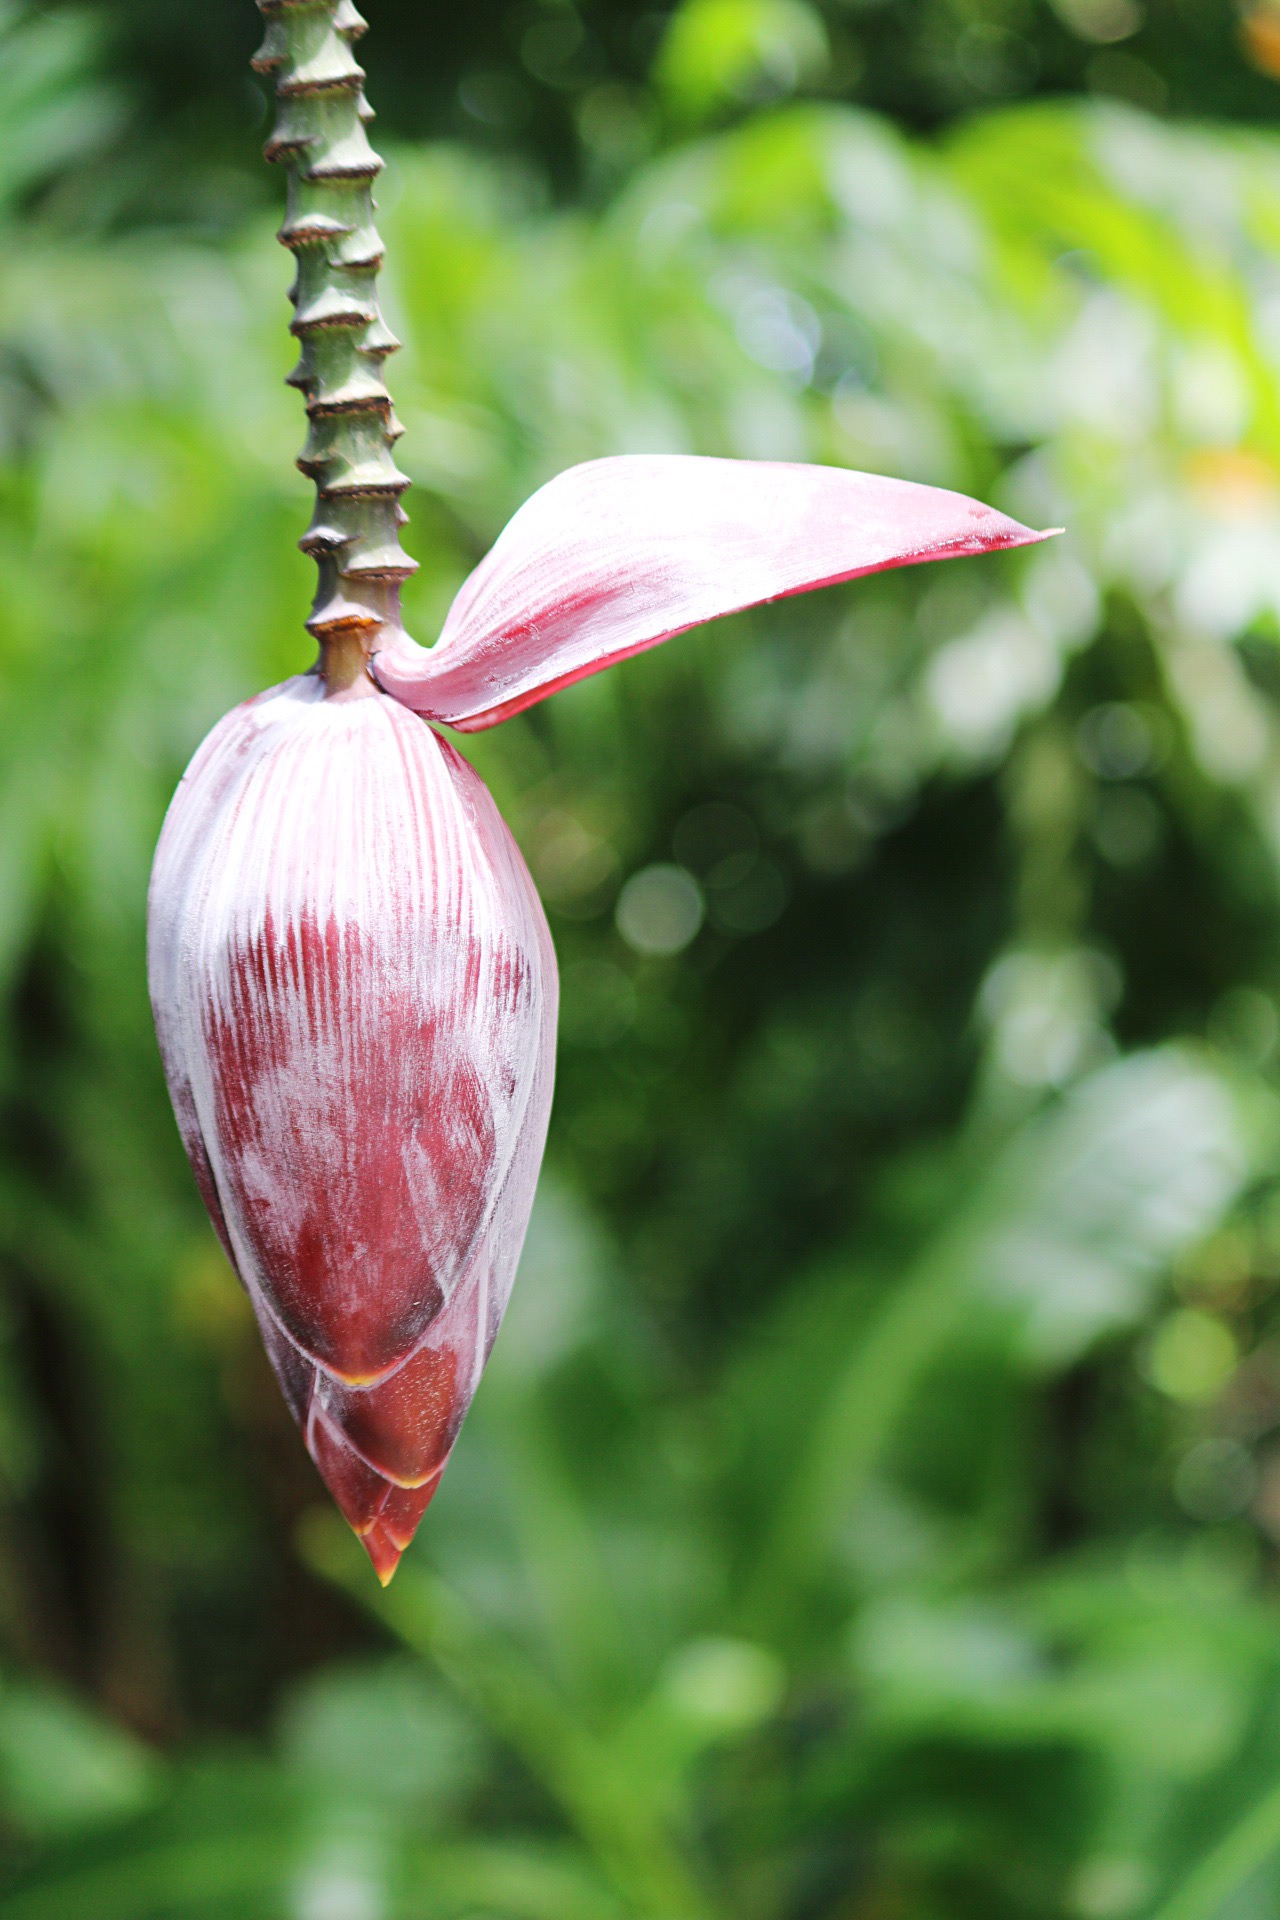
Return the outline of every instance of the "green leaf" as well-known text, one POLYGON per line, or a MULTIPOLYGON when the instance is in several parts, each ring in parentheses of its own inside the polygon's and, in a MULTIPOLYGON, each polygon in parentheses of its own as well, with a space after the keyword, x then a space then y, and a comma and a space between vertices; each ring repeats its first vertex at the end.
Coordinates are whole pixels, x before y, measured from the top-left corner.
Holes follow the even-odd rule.
POLYGON ((157 1797, 163 1777, 161 1764, 139 1743, 120 1728, 91 1713, 72 1698, 47 1687, 11 1681, 0 1688, 0 1801, 9 1819, 26 1831, 46 1838, 86 1827, 109 1824, 140 1811, 157 1797))
POLYGON ((675 110, 686 119, 699 120, 728 105, 748 103, 754 97, 789 93, 801 82, 821 74, 828 60, 828 43, 820 15, 801 0, 685 0, 671 19, 655 68, 655 79, 675 110))
POLYGON ((754 1602, 775 1623, 786 1615, 795 1583, 811 1578, 864 1489, 925 1371, 976 1315, 1002 1322, 1030 1366, 1061 1366, 1102 1335, 1139 1319, 1173 1258, 1210 1232, 1244 1188, 1266 1138, 1231 1085, 1195 1055, 1170 1049, 1125 1060, 1086 1079, 976 1169, 967 1198, 894 1285, 878 1318, 864 1331, 813 1423, 806 1451, 782 1497, 756 1580, 754 1602))

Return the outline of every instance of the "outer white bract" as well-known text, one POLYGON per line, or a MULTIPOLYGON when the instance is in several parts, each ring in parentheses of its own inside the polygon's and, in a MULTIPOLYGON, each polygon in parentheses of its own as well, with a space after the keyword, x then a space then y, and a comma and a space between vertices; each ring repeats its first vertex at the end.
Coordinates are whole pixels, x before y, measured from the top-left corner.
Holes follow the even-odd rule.
POLYGON ((227 1252, 251 1297, 271 1360, 317 1465, 382 1573, 394 1566, 436 1484, 504 1311, 531 1208, 551 1101, 557 992, 554 955, 541 906, 518 850, 480 778, 423 720, 366 684, 344 697, 327 697, 320 678, 306 675, 261 696, 224 718, 200 748, 171 805, 157 855, 151 888, 149 972, 160 1046, 184 1141, 227 1252))

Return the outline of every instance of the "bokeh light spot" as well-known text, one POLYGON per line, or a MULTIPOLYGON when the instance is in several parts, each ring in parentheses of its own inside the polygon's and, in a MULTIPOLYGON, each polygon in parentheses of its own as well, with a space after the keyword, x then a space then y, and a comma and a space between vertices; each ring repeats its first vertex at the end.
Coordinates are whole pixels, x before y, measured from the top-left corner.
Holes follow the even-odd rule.
POLYGON ((1147 1375, 1155 1386, 1170 1398, 1192 1404, 1210 1401, 1221 1392, 1237 1365, 1238 1351, 1234 1334, 1222 1320, 1197 1308, 1184 1308, 1169 1315, 1156 1332, 1147 1354, 1147 1375))
POLYGON ((686 949, 701 928, 705 912, 702 891, 694 877, 683 867, 659 862, 633 875, 621 891, 616 912, 616 924, 623 939, 638 954, 655 957, 670 957, 686 949))

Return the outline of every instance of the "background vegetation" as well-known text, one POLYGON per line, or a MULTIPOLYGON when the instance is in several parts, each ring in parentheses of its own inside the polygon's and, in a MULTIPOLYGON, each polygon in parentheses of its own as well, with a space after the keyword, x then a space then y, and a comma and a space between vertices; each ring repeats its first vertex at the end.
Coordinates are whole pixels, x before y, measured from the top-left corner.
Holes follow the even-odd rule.
POLYGON ((814 10, 794 0, 690 0, 672 17, 619 5, 372 9, 371 84, 399 141, 383 198, 416 556, 410 628, 429 640, 457 584, 528 490, 563 465, 601 452, 662 449, 835 461, 965 488, 1067 535, 1047 548, 868 581, 707 629, 468 744, 515 826, 546 899, 565 973, 561 1071, 548 1167, 510 1321, 424 1532, 386 1598, 320 1493, 190 1185, 154 1056, 141 960, 145 878, 163 807, 196 740, 231 702, 306 663, 305 497, 271 186, 258 178, 248 3, 0 11, 0 1625, 0 1920, 1042 1920, 1271 1920, 1280 1904, 1280 148, 1267 126, 1280 17, 1134 0, 890 0, 814 10))

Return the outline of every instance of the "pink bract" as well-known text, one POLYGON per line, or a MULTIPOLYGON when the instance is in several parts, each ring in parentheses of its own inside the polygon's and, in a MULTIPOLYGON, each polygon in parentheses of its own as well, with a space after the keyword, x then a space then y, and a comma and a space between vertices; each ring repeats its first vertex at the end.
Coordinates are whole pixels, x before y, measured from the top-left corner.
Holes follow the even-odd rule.
POLYGON ((557 477, 522 508, 457 596, 437 648, 423 651, 396 634, 373 659, 380 690, 365 679, 335 695, 312 673, 259 696, 221 720, 196 753, 168 813, 154 865, 149 908, 149 973, 161 1053, 182 1137, 215 1228, 252 1302, 274 1370, 316 1465, 385 1581, 431 1499, 504 1313, 525 1233, 546 1135, 553 1081, 557 978, 550 932, 523 860, 480 778, 426 719, 470 731, 497 723, 569 683, 703 621, 751 604, 893 566, 1023 544, 1043 537, 959 494, 830 468, 637 456, 590 463, 557 477))
POLYGON ((558 475, 525 502, 456 596, 438 644, 428 651, 403 639, 375 655, 374 672, 382 688, 426 716, 467 732, 497 724, 559 689, 699 624, 742 608, 894 567, 1026 544, 1045 538, 964 495, 910 482, 820 466, 679 456, 626 456, 588 462, 558 475))

